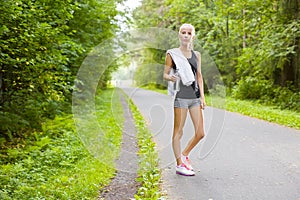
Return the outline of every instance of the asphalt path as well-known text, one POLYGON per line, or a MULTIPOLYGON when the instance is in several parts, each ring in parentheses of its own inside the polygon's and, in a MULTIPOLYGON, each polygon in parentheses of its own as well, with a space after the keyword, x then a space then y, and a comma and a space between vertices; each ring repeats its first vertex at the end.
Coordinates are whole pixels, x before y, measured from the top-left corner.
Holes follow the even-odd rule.
MULTIPOLYGON (((192 177, 186 177, 175 174, 175 161, 171 145, 173 122, 173 111, 172 98, 169 96, 137 88, 128 87, 124 87, 123 90, 131 98, 142 114, 146 121, 153 135, 154 141, 156 142, 160 160, 160 167, 162 170, 162 188, 168 199, 173 200, 264 200, 300 200, 300 131, 264 121, 219 109, 208 107, 203 111, 205 122, 205 126, 206 136, 191 153, 190 158, 197 174, 192 177)), ((182 145, 186 144, 193 134, 193 127, 189 116, 184 129, 184 135, 182 139, 182 145)))

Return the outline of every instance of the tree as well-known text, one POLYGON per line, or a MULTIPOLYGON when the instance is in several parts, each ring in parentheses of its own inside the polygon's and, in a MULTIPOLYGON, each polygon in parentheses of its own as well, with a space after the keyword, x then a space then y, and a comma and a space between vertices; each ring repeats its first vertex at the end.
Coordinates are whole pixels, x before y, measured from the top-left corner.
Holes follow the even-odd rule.
POLYGON ((2 135, 11 139, 16 136, 21 136, 39 129, 44 118, 52 118, 57 114, 70 107, 70 98, 74 79, 82 61, 90 50, 104 40, 113 36, 117 27, 114 18, 118 13, 116 9, 116 3, 120 1, 89 1, 55 0, 51 1, 45 0, 15 0, 9 1, 5 0, 0 2, 1 9, 0 18, 1 23, 0 34, 0 119, 0 131, 2 135))

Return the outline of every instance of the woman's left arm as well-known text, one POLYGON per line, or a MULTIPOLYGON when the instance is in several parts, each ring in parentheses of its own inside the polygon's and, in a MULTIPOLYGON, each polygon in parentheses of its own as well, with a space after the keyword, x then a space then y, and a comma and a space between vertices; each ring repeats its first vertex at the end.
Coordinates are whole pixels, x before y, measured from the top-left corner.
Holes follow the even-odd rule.
POLYGON ((197 58, 198 67, 197 70, 197 75, 196 77, 199 85, 200 93, 201 107, 203 110, 206 105, 204 93, 204 86, 202 74, 201 69, 201 54, 198 52, 196 52, 197 58))

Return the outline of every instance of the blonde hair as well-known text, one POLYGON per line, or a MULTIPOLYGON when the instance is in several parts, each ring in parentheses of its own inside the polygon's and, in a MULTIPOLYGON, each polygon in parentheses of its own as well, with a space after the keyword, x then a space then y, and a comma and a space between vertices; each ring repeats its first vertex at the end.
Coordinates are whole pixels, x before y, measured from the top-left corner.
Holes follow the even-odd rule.
POLYGON ((181 30, 181 29, 187 27, 187 28, 191 28, 192 30, 192 36, 195 36, 195 29, 193 25, 185 23, 186 24, 182 24, 179 29, 179 34, 181 30))
MULTIPOLYGON (((192 30, 192 37, 196 36, 195 35, 195 29, 193 25, 185 23, 186 24, 182 24, 179 29, 179 34, 180 32, 183 28, 191 28, 192 30)), ((193 49, 193 45, 192 41, 191 41, 188 46, 192 51, 193 49)))

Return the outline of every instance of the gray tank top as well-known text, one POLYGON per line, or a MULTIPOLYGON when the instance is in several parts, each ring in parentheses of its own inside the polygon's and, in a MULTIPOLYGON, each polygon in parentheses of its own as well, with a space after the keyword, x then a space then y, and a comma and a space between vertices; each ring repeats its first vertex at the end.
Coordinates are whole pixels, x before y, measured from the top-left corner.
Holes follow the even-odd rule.
MULTIPOLYGON (((195 90, 195 81, 192 85, 188 86, 183 85, 182 81, 180 81, 180 89, 176 94, 176 98, 188 99, 192 99, 199 98, 199 89, 195 90)), ((194 52, 193 50, 192 52, 192 57, 187 59, 191 66, 193 72, 195 76, 195 80, 196 79, 197 63, 197 57, 194 52)), ((173 67, 176 71, 176 66, 173 60, 173 67)), ((199 88, 198 86, 197 88, 199 88)))

